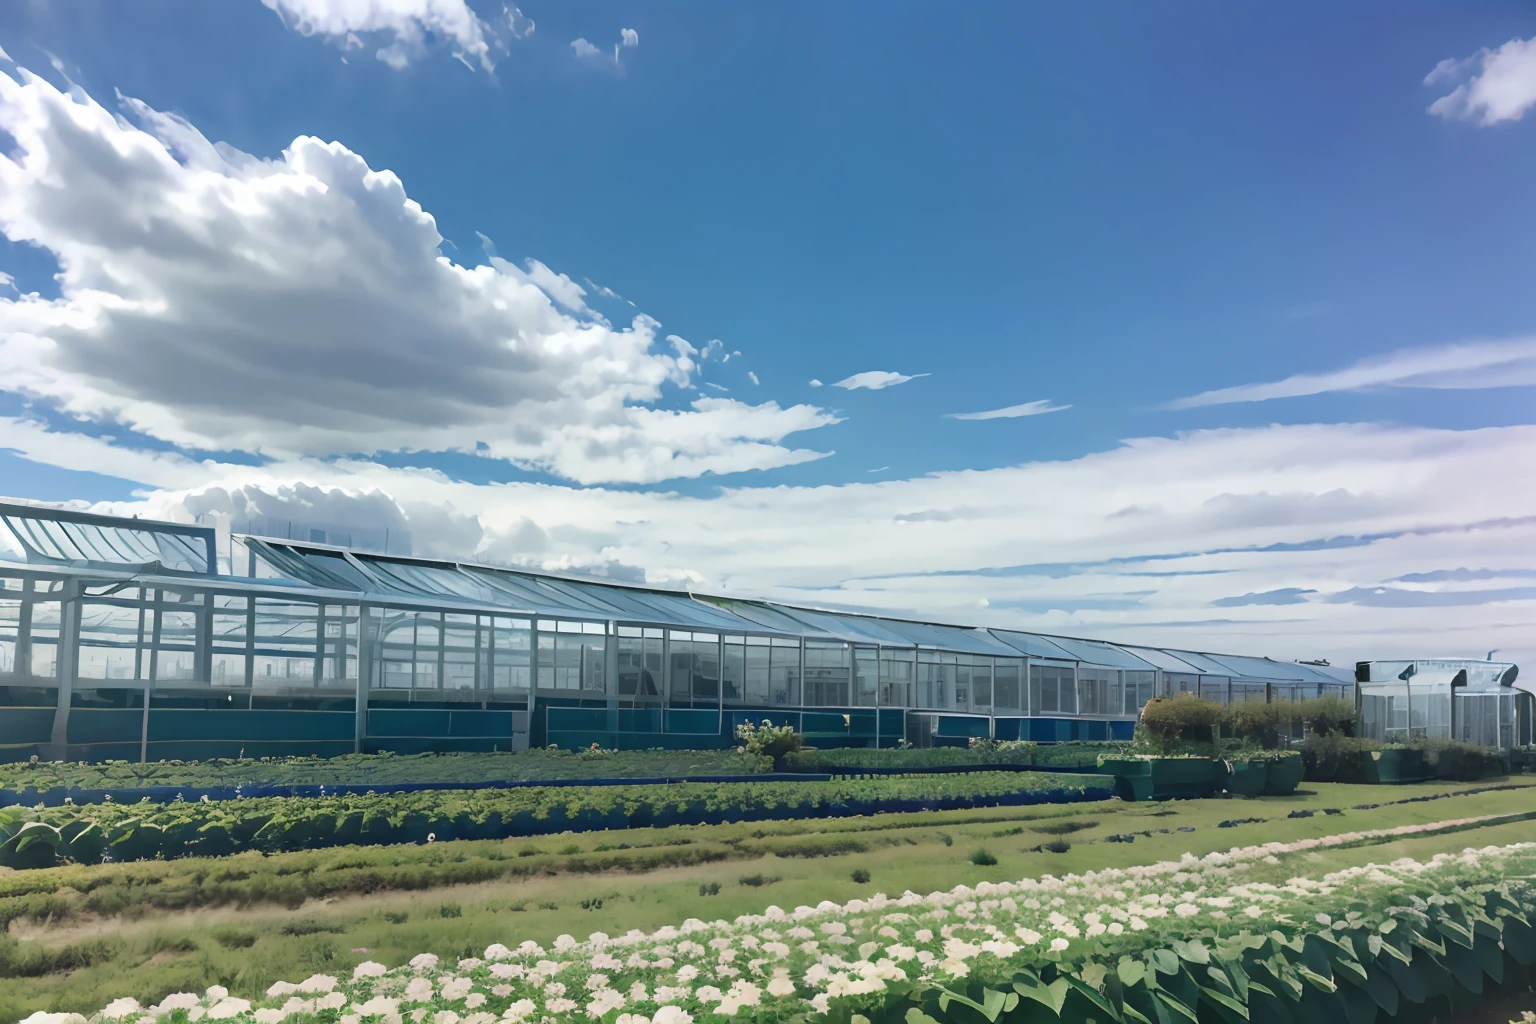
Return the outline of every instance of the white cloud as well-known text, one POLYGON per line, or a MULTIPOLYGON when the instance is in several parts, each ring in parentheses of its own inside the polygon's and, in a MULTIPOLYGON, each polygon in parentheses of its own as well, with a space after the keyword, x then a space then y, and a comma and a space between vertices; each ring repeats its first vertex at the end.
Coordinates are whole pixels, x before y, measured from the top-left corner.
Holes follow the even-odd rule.
POLYGON ((1475 121, 1484 127, 1519 119, 1536 103, 1536 36, 1528 40, 1512 39, 1495 50, 1484 48, 1469 58, 1442 60, 1425 78, 1425 85, 1438 86, 1457 83, 1452 91, 1434 101, 1427 110, 1431 113, 1447 119, 1475 121))
POLYGON ((383 43, 376 52, 377 58, 399 70, 426 52, 431 37, 451 44, 454 55, 468 65, 493 70, 497 56, 505 51, 508 38, 524 38, 533 32, 533 23, 515 7, 505 7, 502 22, 484 21, 462 0, 261 0, 264 5, 276 12, 286 26, 304 36, 321 36, 346 50, 364 47, 361 36, 369 36, 383 43))
POLYGON ((1208 391, 1169 403, 1169 408, 1178 409, 1384 387, 1439 389, 1476 389, 1536 385, 1536 336, 1502 341, 1476 342, 1400 350, 1362 360, 1340 370, 1317 374, 1299 374, 1277 381, 1249 384, 1208 391))
POLYGON ((760 385, 761 382, 755 372, 749 371, 748 376, 751 381, 754 385, 760 385))
POLYGON ((639 42, 638 32, 630 28, 621 28, 619 43, 615 43, 611 56, 584 37, 573 40, 570 45, 576 58, 593 66, 622 73, 621 50, 638 48, 639 42))
POLYGON ((849 390, 862 389, 878 390, 897 385, 922 377, 927 377, 928 373, 906 375, 891 371, 877 371, 860 372, 834 383, 834 386, 849 390))
POLYGON ((524 483, 477 485, 425 470, 392 469, 365 460, 295 458, 254 467, 127 450, 95 438, 51 432, 33 423, 0 418, 0 445, 51 465, 131 477, 149 489, 143 499, 110 506, 120 511, 179 515, 246 502, 263 509, 301 500, 359 528, 404 523, 419 550, 553 568, 641 567, 653 582, 682 581, 702 590, 1215 650, 1294 657, 1357 658, 1465 654, 1506 647, 1514 660, 1536 657, 1528 626, 1536 601, 1493 571, 1536 569, 1536 478, 1508 470, 1536 462, 1536 425, 1460 431, 1353 425, 1270 426, 1138 439, 1077 459, 828 486, 727 488, 703 496, 524 483), (1490 570, 1486 578, 1437 582, 1433 574, 1461 566, 1490 570), (1311 591, 1294 604, 1252 597, 1311 591), (380 507, 377 494, 390 496, 399 512, 380 507), (1373 607, 1389 598, 1407 606, 1373 607))
POLYGON ((1035 400, 1026 403, 987 411, 946 414, 948 418, 973 421, 1023 417, 1047 414, 1070 409, 1071 405, 1053 405, 1050 400, 1035 400))
POLYGON ((809 382, 809 386, 813 388, 819 388, 824 386, 820 380, 812 378, 809 382))
POLYGON ((0 159, 0 233, 50 251, 60 266, 60 298, 0 297, 0 386, 82 420, 119 425, 186 449, 252 452, 275 458, 392 450, 473 451, 584 482, 639 481, 794 464, 821 454, 780 444, 787 435, 837 421, 819 408, 699 398, 684 408, 657 407, 676 389, 690 388, 699 365, 694 354, 655 346, 659 324, 644 314, 618 329, 586 309, 582 287, 537 261, 466 268, 443 256, 435 223, 389 170, 375 170, 343 145, 300 136, 276 159, 263 159, 208 140, 186 121, 125 99, 129 120, 22 71, 20 82, 0 73, 0 126, 15 139, 15 152, 0 159))

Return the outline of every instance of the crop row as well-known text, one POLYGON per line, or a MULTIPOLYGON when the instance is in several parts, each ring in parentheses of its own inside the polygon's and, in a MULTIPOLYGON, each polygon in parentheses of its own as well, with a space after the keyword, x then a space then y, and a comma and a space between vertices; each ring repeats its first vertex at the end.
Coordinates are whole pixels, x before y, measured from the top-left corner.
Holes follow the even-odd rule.
MULTIPOLYGON (((693 920, 649 934, 560 936, 549 950, 533 942, 488 947, 483 956, 447 962, 425 953, 404 966, 361 963, 349 979, 317 974, 298 983, 277 982, 260 1001, 233 997, 223 988, 171 995, 148 1009, 125 997, 94 1016, 98 1020, 138 1020, 145 1012, 173 1024, 208 1018, 245 1024, 430 1019, 437 1024, 595 1020, 610 1024, 686 1024, 740 1016, 759 1024, 810 1019, 878 1024, 1024 1024, 1035 1021, 1194 1022, 1340 1021, 1347 1024, 1442 1019, 1488 989, 1528 985, 1535 962, 1536 847, 1529 844, 1353 868, 1314 879, 1290 877, 1284 858, 1311 846, 1268 844, 1156 865, 950 890, 780 910, 709 923, 693 920)), ((41 1015, 23 1024, 70 1024, 62 1015, 41 1015)))
POLYGON ((771 760, 737 750, 670 751, 666 750, 613 751, 609 750, 566 751, 544 749, 516 752, 425 753, 412 755, 378 754, 343 755, 331 758, 305 757, 135 763, 124 761, 97 763, 38 761, 0 764, 0 790, 115 789, 158 786, 217 787, 277 785, 376 785, 422 783, 475 783, 612 778, 678 778, 696 775, 753 774, 771 770, 771 760))
POLYGON ((994 765, 1031 768, 1078 768, 1092 772, 1101 754, 1123 750, 1127 744, 1107 742, 1075 742, 1044 744, 1027 741, 1001 741, 979 740, 966 747, 946 747, 895 749, 850 748, 804 749, 785 754, 781 766, 788 771, 817 772, 878 769, 898 769, 919 770, 926 768, 994 765))
POLYGON ((90 863, 198 856, 222 856, 246 850, 273 852, 338 846, 433 842, 454 839, 488 839, 582 831, 1065 802, 1107 798, 1111 793, 1101 777, 1002 772, 961 775, 907 776, 813 782, 685 783, 662 786, 561 787, 304 798, 255 798, 236 801, 74 805, 0 810, 0 865, 21 868, 50 866, 62 860, 90 863))

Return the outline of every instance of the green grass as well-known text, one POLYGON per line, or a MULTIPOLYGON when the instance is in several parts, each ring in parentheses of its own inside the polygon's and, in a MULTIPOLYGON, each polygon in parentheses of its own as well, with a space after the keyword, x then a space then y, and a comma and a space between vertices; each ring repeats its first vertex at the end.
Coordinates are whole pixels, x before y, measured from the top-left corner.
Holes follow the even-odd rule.
MULTIPOLYGON (((119 995, 145 1000, 218 982, 247 995, 264 990, 273 980, 347 971, 366 958, 395 965, 424 950, 446 956, 477 954, 489 943, 654 928, 691 918, 728 918, 773 904, 783 907, 976 883, 1146 863, 1247 845, 1475 816, 1536 811, 1536 789, 1526 787, 1355 811, 1354 805, 1475 787, 1435 783, 1400 787, 1313 785, 1291 797, 1150 804, 1098 803, 602 832, 540 839, 375 848, 0 873, 0 912, 11 925, 0 941, 0 1019, 13 1020, 41 1008, 93 1011, 119 995), (1070 834, 1070 849, 1060 853, 1031 851, 1052 836, 1070 834), (997 864, 972 864, 971 853, 984 847, 997 864), (1132 843, 1102 841, 1109 835, 1145 832, 1132 843), (1217 824, 1242 817, 1265 819, 1227 829, 1217 824), (1297 809, 1320 812, 1305 818, 1286 817, 1297 809)), ((1297 873, 1316 874, 1352 864, 1533 839, 1536 829, 1527 821, 1459 833, 1297 855, 1297 873)))

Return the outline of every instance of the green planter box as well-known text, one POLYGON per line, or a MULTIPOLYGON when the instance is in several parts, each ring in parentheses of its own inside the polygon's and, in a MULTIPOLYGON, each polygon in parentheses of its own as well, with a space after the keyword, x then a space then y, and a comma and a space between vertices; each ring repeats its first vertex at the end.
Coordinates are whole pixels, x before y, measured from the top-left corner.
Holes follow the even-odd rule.
POLYGON ((1302 780, 1304 770, 1302 757, 1298 754, 1291 755, 1275 759, 1269 762, 1264 794, 1273 796, 1288 795, 1294 792, 1302 780))
POLYGON ((1269 760, 1259 759, 1241 759, 1226 762, 1225 789, 1235 795, 1246 797, 1256 797, 1266 793, 1271 766, 1269 760))
POLYGON ((1153 799, 1163 799, 1173 797, 1208 797, 1214 794, 1225 780, 1226 772, 1223 762, 1208 758, 1155 758, 1148 760, 1152 767, 1153 799))
POLYGON ((1423 781, 1430 777, 1426 769, 1422 752, 1410 749, 1387 749, 1370 752, 1363 762, 1364 781, 1373 784, 1394 784, 1423 781))
POLYGON ((1116 796, 1125 801, 1142 801, 1151 799, 1153 795, 1152 761, 1133 757, 1102 757, 1097 768, 1100 773, 1113 775, 1115 780, 1114 789, 1116 796))

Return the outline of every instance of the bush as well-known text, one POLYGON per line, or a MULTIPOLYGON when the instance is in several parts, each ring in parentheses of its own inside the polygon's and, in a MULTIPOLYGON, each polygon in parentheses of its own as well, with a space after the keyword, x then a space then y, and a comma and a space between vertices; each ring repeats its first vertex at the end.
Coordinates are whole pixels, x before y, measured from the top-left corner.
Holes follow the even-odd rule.
POLYGON ((1355 733, 1357 713, 1352 702, 1336 696, 1328 696, 1300 702, 1299 711, 1302 720, 1311 735, 1327 736, 1334 735, 1353 737, 1355 733))
POLYGON ((1185 752, 1188 745, 1195 744, 1214 748, 1217 728, 1227 719, 1227 711, 1221 704, 1187 694, 1178 694, 1168 697, 1153 698, 1143 709, 1138 730, 1140 740, 1155 752, 1166 754, 1185 752))
POLYGON ((789 725, 776 726, 768 719, 764 719, 759 727, 747 721, 736 728, 736 737, 742 741, 746 752, 753 755, 771 757, 776 761, 788 754, 801 749, 803 742, 802 737, 789 725))
POLYGON ((991 866, 997 864, 997 858, 983 847, 974 851, 970 854, 968 859, 973 865, 982 866, 991 866))
POLYGON ((871 878, 870 872, 862 867, 853 871, 851 877, 852 881, 858 884, 867 884, 871 878))
POLYGON ((1055 840, 1042 845, 1041 849, 1046 852, 1055 853, 1067 853, 1071 848, 1071 843, 1064 840, 1055 840))
POLYGON ((1364 782, 1363 759, 1371 751, 1380 749, 1380 745, 1370 740, 1334 733, 1313 733, 1301 745, 1305 779, 1309 781, 1364 782))
POLYGON ((1297 715, 1293 705, 1286 703, 1265 703, 1247 701, 1233 705, 1228 713, 1233 733, 1237 738, 1255 743, 1266 749, 1277 749, 1288 738, 1297 715))

